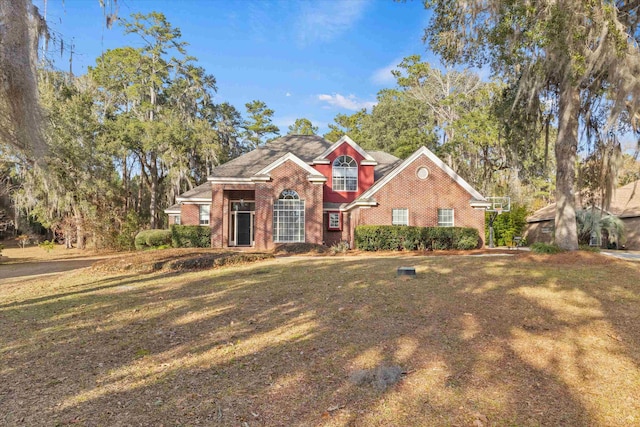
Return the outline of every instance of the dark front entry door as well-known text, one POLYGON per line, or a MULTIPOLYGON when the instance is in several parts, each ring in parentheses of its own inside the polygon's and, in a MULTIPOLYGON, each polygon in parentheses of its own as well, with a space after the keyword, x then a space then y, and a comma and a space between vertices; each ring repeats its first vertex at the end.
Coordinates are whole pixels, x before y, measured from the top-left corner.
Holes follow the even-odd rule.
POLYGON ((237 212, 237 240, 236 244, 239 246, 250 246, 252 242, 251 241, 251 213, 243 213, 237 212))

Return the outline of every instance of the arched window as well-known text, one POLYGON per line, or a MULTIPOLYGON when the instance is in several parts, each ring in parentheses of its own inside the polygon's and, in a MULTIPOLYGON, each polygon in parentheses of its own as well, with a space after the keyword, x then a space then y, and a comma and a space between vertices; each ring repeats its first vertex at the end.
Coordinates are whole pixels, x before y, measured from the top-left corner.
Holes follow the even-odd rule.
POLYGON ((293 190, 287 189, 280 194, 279 198, 275 201, 273 211, 273 232, 274 242, 278 243, 299 242, 304 242, 305 235, 304 231, 305 227, 305 207, 304 200, 300 200, 298 193, 293 190))
POLYGON ((357 162, 350 156, 343 155, 334 160, 332 170, 332 187, 334 191, 344 191, 353 192, 357 191, 358 181, 358 169, 357 162))

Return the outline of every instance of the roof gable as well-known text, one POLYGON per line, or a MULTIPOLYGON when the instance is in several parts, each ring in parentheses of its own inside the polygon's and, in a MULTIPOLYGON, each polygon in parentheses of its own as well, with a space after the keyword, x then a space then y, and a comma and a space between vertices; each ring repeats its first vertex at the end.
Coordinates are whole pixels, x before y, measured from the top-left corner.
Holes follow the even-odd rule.
POLYGON ((346 134, 337 141, 337 142, 332 145, 321 154, 314 159, 313 160, 313 164, 325 164, 329 163, 328 156, 340 146, 345 143, 349 145, 365 159, 360 163, 363 164, 376 165, 377 163, 375 159, 368 153, 364 150, 350 138, 346 134))
POLYGON ((417 159, 421 156, 425 156, 431 160, 434 164, 445 172, 452 180, 458 184, 472 196, 475 201, 486 202, 485 198, 459 175, 448 166, 430 150, 423 146, 406 159, 399 165, 385 176, 379 180, 371 187, 359 196, 351 205, 357 205, 359 200, 365 202, 373 196, 378 191, 393 179, 417 159))
POLYGON ((252 179, 259 181, 270 178, 270 172, 288 161, 291 161, 309 173, 309 180, 316 182, 325 182, 327 179, 315 169, 307 164, 293 153, 287 153, 256 173, 252 179))

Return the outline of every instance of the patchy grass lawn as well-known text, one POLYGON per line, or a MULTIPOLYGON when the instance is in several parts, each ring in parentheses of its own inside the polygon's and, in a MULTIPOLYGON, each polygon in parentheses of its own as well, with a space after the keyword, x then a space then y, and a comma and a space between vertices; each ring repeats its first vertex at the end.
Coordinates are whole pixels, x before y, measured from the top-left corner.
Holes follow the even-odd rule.
POLYGON ((493 425, 503 426, 573 425, 627 426, 640 424, 640 264, 613 260, 592 252, 551 256, 522 255, 489 257, 445 256, 290 257, 190 273, 156 272, 151 274, 111 273, 83 270, 39 278, 17 278, 0 286, 0 425, 89 425, 117 426, 142 425, 318 426, 493 425), (382 367, 402 367, 402 380, 384 389, 370 382, 350 380, 360 372, 375 372, 382 367), (412 281, 395 277, 398 266, 416 266, 418 277, 412 281))

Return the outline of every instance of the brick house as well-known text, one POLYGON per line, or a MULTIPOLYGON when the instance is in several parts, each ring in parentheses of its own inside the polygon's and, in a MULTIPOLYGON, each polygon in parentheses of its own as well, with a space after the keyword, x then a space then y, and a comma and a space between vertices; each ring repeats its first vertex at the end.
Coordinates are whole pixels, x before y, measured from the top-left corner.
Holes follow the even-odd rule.
POLYGON ((211 247, 251 247, 262 250, 273 248, 277 243, 302 242, 331 245, 344 240, 353 245, 355 226, 363 225, 459 226, 477 228, 482 240, 484 236, 484 209, 490 205, 486 199, 424 146, 404 160, 380 151, 365 151, 346 135, 334 144, 318 136, 289 135, 278 139, 214 169, 207 182, 177 197, 176 204, 165 210, 171 224, 211 226, 211 247))

